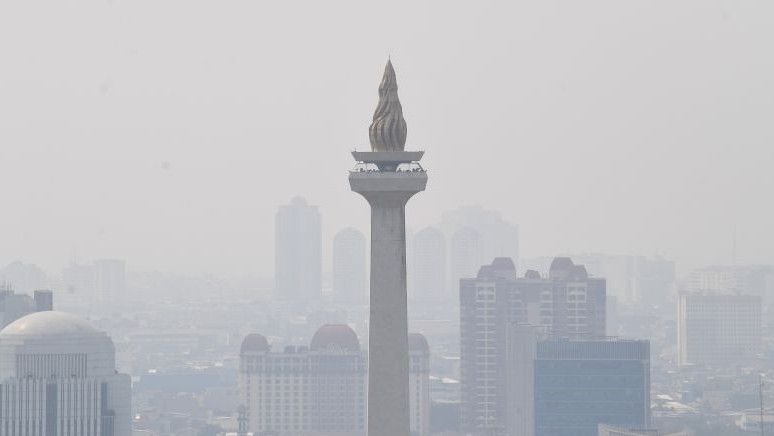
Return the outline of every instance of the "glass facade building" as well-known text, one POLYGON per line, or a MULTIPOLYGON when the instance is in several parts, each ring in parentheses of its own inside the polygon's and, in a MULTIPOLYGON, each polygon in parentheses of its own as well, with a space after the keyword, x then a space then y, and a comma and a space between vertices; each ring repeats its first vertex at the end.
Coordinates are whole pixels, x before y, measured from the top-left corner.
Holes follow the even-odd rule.
POLYGON ((555 340, 537 342, 534 372, 535 436, 596 436, 599 424, 603 423, 630 428, 648 428, 650 423, 650 347, 648 341, 611 339, 589 341, 555 340))

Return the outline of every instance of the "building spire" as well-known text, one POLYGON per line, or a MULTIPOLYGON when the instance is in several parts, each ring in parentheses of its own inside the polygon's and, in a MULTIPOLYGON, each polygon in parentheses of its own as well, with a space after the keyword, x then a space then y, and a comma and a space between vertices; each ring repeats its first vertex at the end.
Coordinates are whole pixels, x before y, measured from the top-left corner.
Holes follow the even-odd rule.
POLYGON ((379 87, 379 102, 374 114, 372 123, 369 128, 369 134, 372 150, 376 152, 383 151, 403 151, 405 146, 407 131, 407 126, 402 114, 402 110, 397 91, 398 89, 396 75, 390 59, 388 59, 382 80, 379 87))

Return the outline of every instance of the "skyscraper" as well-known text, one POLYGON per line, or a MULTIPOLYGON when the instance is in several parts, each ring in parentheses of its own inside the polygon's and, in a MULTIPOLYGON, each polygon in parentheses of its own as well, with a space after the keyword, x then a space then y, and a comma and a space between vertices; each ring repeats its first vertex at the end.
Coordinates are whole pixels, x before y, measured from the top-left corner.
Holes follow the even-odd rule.
POLYGON ((576 265, 567 257, 553 260, 548 278, 542 278, 536 271, 527 271, 524 277, 518 279, 513 261, 508 258, 496 258, 491 265, 482 266, 476 278, 462 279, 460 285, 461 369, 461 426, 463 431, 475 434, 504 434, 507 426, 507 341, 510 324, 528 324, 539 326, 551 335, 577 339, 596 339, 605 337, 605 279, 589 277, 582 265, 576 265))
POLYGON ((447 258, 445 237, 441 231, 432 227, 427 227, 414 235, 409 286, 409 294, 410 300, 422 302, 446 302, 452 299, 452 293, 446 290, 446 264, 447 258))
POLYGON ((697 365, 722 366, 737 363, 749 364, 750 359, 754 358, 761 350, 761 320, 762 314, 761 297, 752 295, 724 295, 708 292, 684 293, 680 295, 678 309, 678 361, 681 366, 692 364, 697 365))
POLYGON ((131 387, 129 375, 116 373, 114 347, 110 338, 80 318, 62 312, 44 311, 28 315, 15 321, 0 331, 0 435, 62 435, 131 436, 131 387))
POLYGON ((428 177, 418 162, 424 152, 404 152, 407 130, 397 92, 397 82, 392 63, 388 61, 379 90, 379 101, 369 132, 372 152, 352 152, 358 165, 349 175, 351 189, 365 197, 371 208, 371 242, 369 344, 368 427, 368 436, 408 436, 410 432, 409 391, 408 386, 409 369, 406 272, 406 248, 405 205, 413 195, 425 189, 428 177))
POLYGON ((615 339, 590 341, 582 340, 553 339, 538 342, 536 347, 534 369, 534 398, 535 436, 596 436, 599 424, 609 424, 631 428, 648 428, 650 424, 650 347, 648 341, 621 340, 615 339))
POLYGON ((365 236, 359 231, 353 228, 345 228, 335 235, 333 243, 333 290, 334 298, 338 301, 357 304, 362 304, 367 302, 368 291, 366 257, 366 245, 365 236))
POLYGON ((6 287, 0 286, 0 329, 20 318, 31 313, 49 310, 53 310, 53 295, 51 290, 38 290, 34 291, 34 297, 24 294, 18 294, 11 289, 6 287))
POLYGON ((481 233, 472 227, 467 226, 459 229, 452 234, 450 240, 450 251, 449 255, 450 275, 450 284, 454 290, 459 286, 459 280, 463 278, 474 276, 479 267, 486 262, 491 261, 484 255, 484 241, 481 233))
POLYGON ((444 213, 441 220, 440 227, 451 240, 450 251, 450 261, 451 267, 449 271, 451 284, 455 290, 459 279, 474 275, 479 265, 490 261, 496 257, 510 257, 518 266, 519 258, 519 242, 518 227, 503 219, 499 212, 485 209, 479 206, 464 206, 444 213))
POLYGON ((117 301, 121 301, 125 299, 126 282, 125 261, 116 259, 101 259, 95 261, 95 286, 97 293, 97 299, 101 304, 110 305, 117 301))
POLYGON ((322 251, 321 228, 321 218, 316 206, 309 206, 303 198, 295 196, 288 205, 279 206, 275 219, 275 286, 276 296, 281 299, 299 301, 307 301, 319 298, 321 290, 321 259, 322 251))

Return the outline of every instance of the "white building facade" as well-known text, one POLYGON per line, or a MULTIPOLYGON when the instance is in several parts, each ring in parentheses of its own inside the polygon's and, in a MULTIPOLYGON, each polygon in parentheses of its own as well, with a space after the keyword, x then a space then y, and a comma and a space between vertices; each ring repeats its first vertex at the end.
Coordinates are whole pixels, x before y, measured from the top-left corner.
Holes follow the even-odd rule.
MULTIPOLYGON (((331 324, 321 327, 313 336, 310 346, 287 347, 281 352, 272 352, 268 340, 260 334, 251 334, 244 338, 240 352, 239 391, 240 402, 246 413, 249 431, 255 434, 270 434, 278 436, 362 436, 366 434, 367 372, 367 351, 361 349, 357 335, 347 325, 331 324)), ((409 337, 410 353, 410 389, 411 431, 414 436, 429 436, 429 350, 425 337, 412 333, 409 337)))
POLYGON ((129 376, 117 373, 115 367, 115 350, 110 338, 80 318, 63 312, 47 311, 30 314, 17 320, 0 331, 0 436, 131 436, 131 384, 129 376))

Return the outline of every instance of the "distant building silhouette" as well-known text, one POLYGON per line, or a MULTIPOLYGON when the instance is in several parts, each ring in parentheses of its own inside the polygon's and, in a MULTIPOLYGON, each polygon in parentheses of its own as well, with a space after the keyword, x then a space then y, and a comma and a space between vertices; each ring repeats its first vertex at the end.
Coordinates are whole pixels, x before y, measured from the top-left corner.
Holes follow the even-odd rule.
POLYGON ((28 264, 17 261, 11 263, 0 269, 0 285, 4 285, 9 287, 19 294, 30 294, 37 289, 46 289, 49 285, 48 280, 42 269, 33 264, 28 264))
POLYGON ((321 229, 321 218, 316 206, 309 206, 303 198, 295 196, 288 205, 279 206, 275 219, 275 294, 279 299, 298 301, 306 301, 319 299, 321 291, 321 256, 322 252, 321 229))
POLYGON ((94 262, 95 266, 95 283, 96 295, 98 302, 109 307, 118 301, 124 301, 126 298, 126 268, 125 261, 117 259, 99 259, 94 262))
POLYGON ((62 277, 65 293, 72 294, 85 298, 96 298, 96 269, 94 265, 84 265, 72 263, 62 271, 62 277))
POLYGON ((368 300, 368 287, 366 241, 364 234, 353 228, 344 228, 335 235, 333 243, 333 296, 337 301, 358 304, 365 304, 368 300))
POLYGON ((53 310, 53 295, 51 290, 38 290, 34 291, 34 297, 24 294, 17 293, 9 286, 0 286, 0 329, 20 318, 31 313, 42 311, 53 310))
POLYGON ((518 227, 502 218, 499 212, 485 209, 479 206, 464 206, 456 209, 444 212, 439 227, 447 236, 450 242, 449 253, 449 281, 452 289, 457 289, 459 279, 473 276, 476 272, 478 267, 496 257, 510 257, 518 266, 519 258, 519 242, 518 227))
POLYGON ((57 311, 44 311, 28 315, 13 322, 0 331, 0 398, 4 407, 0 407, 0 435, 52 435, 65 434, 131 436, 131 385, 130 376, 116 373, 114 344, 107 335, 76 316, 57 311))
POLYGON ((484 253, 484 240, 480 232, 473 228, 465 226, 459 229, 452 234, 450 240, 449 262, 450 268, 450 281, 453 289, 457 289, 462 278, 473 277, 480 266, 488 260, 484 253))
POLYGON ((449 291, 446 286, 447 274, 446 264, 447 260, 446 239, 441 231, 432 227, 428 227, 416 233, 413 238, 409 272, 409 299, 413 301, 436 303, 454 301, 454 293, 449 291))
POLYGON ((527 271, 524 277, 518 279, 513 261, 508 258, 496 258, 492 263, 481 267, 476 278, 462 279, 460 283, 461 371, 461 430, 474 434, 504 434, 507 426, 507 369, 506 365, 508 328, 512 324, 531 324, 543 328, 548 334, 576 339, 596 339, 605 337, 605 279, 588 277, 584 267, 573 263, 569 258, 556 258, 552 263, 548 278, 543 278, 536 271, 527 271))

